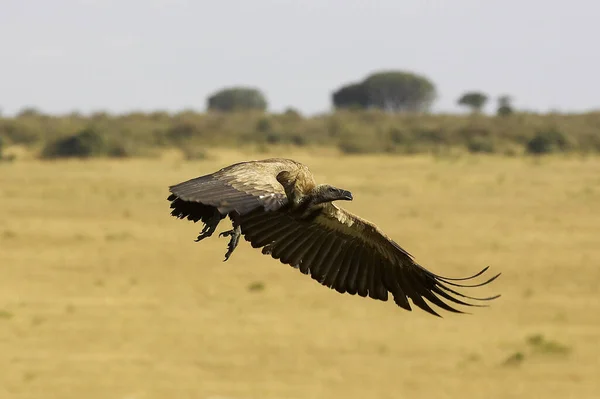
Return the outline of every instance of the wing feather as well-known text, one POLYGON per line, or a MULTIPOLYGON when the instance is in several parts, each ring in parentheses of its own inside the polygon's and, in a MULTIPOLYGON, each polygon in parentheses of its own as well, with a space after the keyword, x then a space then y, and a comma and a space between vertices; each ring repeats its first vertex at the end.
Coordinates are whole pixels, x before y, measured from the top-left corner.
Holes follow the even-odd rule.
POLYGON ((402 308, 406 310, 411 311, 412 309, 407 296, 403 289, 401 288, 400 281, 396 276, 396 268, 392 267, 384 267, 383 278, 384 276, 384 285, 389 292, 391 292, 395 303, 402 308))
POLYGON ((290 264, 296 267, 296 265, 303 274, 308 274, 310 265, 305 259, 312 253, 317 251, 319 246, 321 242, 322 237, 325 233, 319 230, 315 230, 310 232, 310 237, 304 247, 302 247, 290 254, 290 264))
POLYGON ((240 214, 246 214, 255 209, 262 209, 268 211, 275 211, 284 207, 289 203, 283 186, 277 179, 277 174, 285 170, 290 170, 303 166, 288 160, 275 160, 244 162, 232 165, 210 174, 191 179, 169 187, 169 191, 178 199, 185 202, 199 203, 217 208, 222 215, 235 211, 240 214))
POLYGON ((339 248, 339 253, 335 257, 331 257, 329 261, 330 265, 327 272, 324 277, 322 284, 332 289, 332 287, 347 257, 349 252, 350 247, 350 240, 343 243, 339 248))
POLYGON ((276 242, 279 242, 284 239, 287 235, 291 234, 290 226, 280 225, 274 225, 273 228, 267 229, 260 237, 260 238, 255 241, 255 245, 259 247, 266 245, 272 244, 276 242))
POLYGON ((414 261, 412 256, 371 223, 331 204, 327 204, 313 217, 306 219, 289 211, 269 212, 258 209, 240 217, 242 235, 255 247, 263 247, 263 251, 282 262, 297 268, 304 274, 308 274, 320 283, 339 292, 386 301, 390 292, 396 304, 403 309, 412 310, 409 300, 417 307, 433 315, 440 316, 431 305, 453 313, 464 313, 445 302, 466 306, 484 306, 463 301, 459 297, 479 301, 487 301, 498 297, 477 298, 462 294, 448 285, 470 288, 483 286, 494 280, 499 274, 479 284, 459 284, 454 281, 465 281, 480 276, 482 272, 468 278, 448 278, 432 273, 414 261))
POLYGON ((301 264, 307 271, 311 276, 311 277, 315 276, 316 260, 318 259, 320 252, 324 249, 327 244, 329 237, 330 233, 327 231, 325 231, 318 235, 321 237, 312 246, 310 250, 301 261, 301 264))
POLYGON ((388 290, 383 282, 382 267, 384 266, 382 257, 377 253, 373 253, 373 271, 370 275, 371 279, 369 283, 369 293, 371 298, 380 300, 387 301, 388 297, 388 290))
POLYGON ((346 280, 346 288, 347 292, 351 295, 356 295, 358 290, 358 281, 361 261, 363 252, 365 247, 361 245, 357 245, 357 250, 354 254, 354 256, 349 267, 348 276, 346 280))
POLYGON ((291 252, 297 246, 299 238, 301 238, 301 234, 303 230, 300 226, 296 226, 293 228, 276 242, 273 245, 273 252, 272 256, 276 259, 280 259, 282 254, 291 252))
POLYGON ((348 247, 346 253, 344 257, 339 263, 339 270, 335 278, 329 287, 335 289, 341 293, 346 293, 347 285, 346 278, 347 280, 348 273, 354 260, 354 256, 357 249, 360 248, 358 245, 354 245, 354 238, 348 242, 348 247))
POLYGON ((362 297, 368 296, 369 273, 371 272, 371 263, 370 265, 372 259, 370 255, 370 251, 365 248, 362 252, 361 256, 359 259, 359 268, 357 278, 357 294, 362 297))
POLYGON ((328 255, 332 250, 336 244, 336 235, 332 232, 328 232, 328 233, 319 249, 316 253, 314 258, 312 259, 310 267, 311 271, 311 277, 320 282, 323 274, 323 267, 328 255))
POLYGON ((335 267, 341 259, 340 254, 347 244, 347 240, 342 239, 337 235, 330 250, 324 258, 320 266, 319 271, 319 280, 318 280, 321 284, 326 285, 325 281, 329 273, 332 272, 335 267))
POLYGON ((280 261, 286 264, 289 264, 294 267, 298 267, 293 261, 293 260, 297 253, 303 249, 305 249, 309 241, 315 237, 306 231, 308 229, 302 229, 298 231, 297 236, 292 239, 291 238, 292 244, 284 249, 286 250, 281 252, 280 261))

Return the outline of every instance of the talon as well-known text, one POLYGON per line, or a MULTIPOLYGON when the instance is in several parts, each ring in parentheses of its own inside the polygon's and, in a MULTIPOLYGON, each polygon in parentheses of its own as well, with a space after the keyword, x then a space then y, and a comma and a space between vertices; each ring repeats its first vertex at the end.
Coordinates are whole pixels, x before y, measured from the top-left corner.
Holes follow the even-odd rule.
POLYGON ((227 261, 237 246, 239 242, 239 238, 241 237, 241 229, 239 225, 235 225, 235 222, 234 225, 234 229, 221 233, 222 234, 227 236, 231 236, 231 238, 228 244, 228 249, 225 255, 224 263, 226 261, 227 261))
POLYGON ((205 238, 212 236, 212 235, 216 229, 221 219, 220 214, 216 213, 207 221, 207 222, 195 241, 195 242, 199 242, 205 238))

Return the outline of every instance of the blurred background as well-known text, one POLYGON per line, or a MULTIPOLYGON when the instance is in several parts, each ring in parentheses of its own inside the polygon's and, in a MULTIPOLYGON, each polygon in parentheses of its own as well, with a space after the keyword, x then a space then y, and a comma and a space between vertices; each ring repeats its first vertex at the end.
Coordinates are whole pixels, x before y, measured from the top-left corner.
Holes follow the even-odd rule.
POLYGON ((600 57, 594 43, 600 35, 597 2, 499 1, 327 1, 55 0, 2 0, 0 10, 0 398, 383 398, 471 398, 597 398, 600 394, 600 240, 600 98, 596 89, 600 57), (472 315, 445 314, 442 320, 420 311, 406 312, 392 303, 339 294, 242 243, 227 263, 222 262, 228 240, 216 236, 197 244, 193 241, 201 226, 169 216, 168 186, 243 160, 286 156, 307 164, 318 180, 351 190, 355 200, 342 206, 376 224, 430 270, 445 276, 463 276, 489 265, 503 276, 474 295, 503 294, 487 308, 475 308, 472 315))

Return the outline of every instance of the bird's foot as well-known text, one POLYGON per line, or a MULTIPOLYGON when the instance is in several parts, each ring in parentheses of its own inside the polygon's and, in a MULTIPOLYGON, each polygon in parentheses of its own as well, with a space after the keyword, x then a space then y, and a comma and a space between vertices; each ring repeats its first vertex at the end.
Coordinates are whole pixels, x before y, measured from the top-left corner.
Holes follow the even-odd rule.
POLYGON ((221 219, 219 214, 217 213, 209 219, 195 241, 195 242, 199 242, 205 238, 212 236, 212 235, 216 229, 221 219))
POLYGON ((239 242, 241 235, 241 229, 239 225, 230 230, 220 233, 218 237, 225 237, 230 236, 231 238, 228 244, 228 249, 225 255, 224 261, 227 261, 237 246, 239 242))

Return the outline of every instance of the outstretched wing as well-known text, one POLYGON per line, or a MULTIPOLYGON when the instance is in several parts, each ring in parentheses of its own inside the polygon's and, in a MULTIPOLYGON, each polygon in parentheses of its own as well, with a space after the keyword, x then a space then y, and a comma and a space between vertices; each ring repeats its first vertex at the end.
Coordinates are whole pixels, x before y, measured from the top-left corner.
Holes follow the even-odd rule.
POLYGON ((397 305, 407 310, 412 310, 408 298, 418 307, 434 315, 439 316, 424 299, 445 310, 457 313, 465 313, 454 308, 443 300, 466 306, 483 306, 466 302, 460 298, 485 301, 499 297, 477 298, 462 294, 450 287, 476 287, 485 285, 497 278, 499 274, 482 283, 471 285, 455 283, 472 279, 484 273, 487 268, 472 276, 460 279, 454 279, 436 275, 415 262, 409 254, 374 225, 332 204, 328 205, 308 219, 302 219, 287 212, 266 212, 258 210, 242 216, 240 221, 242 233, 254 248, 262 248, 262 252, 296 268, 328 287, 333 288, 339 292, 386 301, 390 292, 397 305))
POLYGON ((173 202, 172 208, 190 206, 184 203, 197 203, 216 208, 221 214, 225 215, 233 211, 244 214, 258 208, 267 211, 273 211, 279 209, 287 204, 287 198, 283 186, 278 182, 276 177, 279 172, 290 166, 280 162, 266 162, 250 161, 232 165, 214 173, 192 179, 169 187, 169 191, 173 194, 167 199, 173 202))

